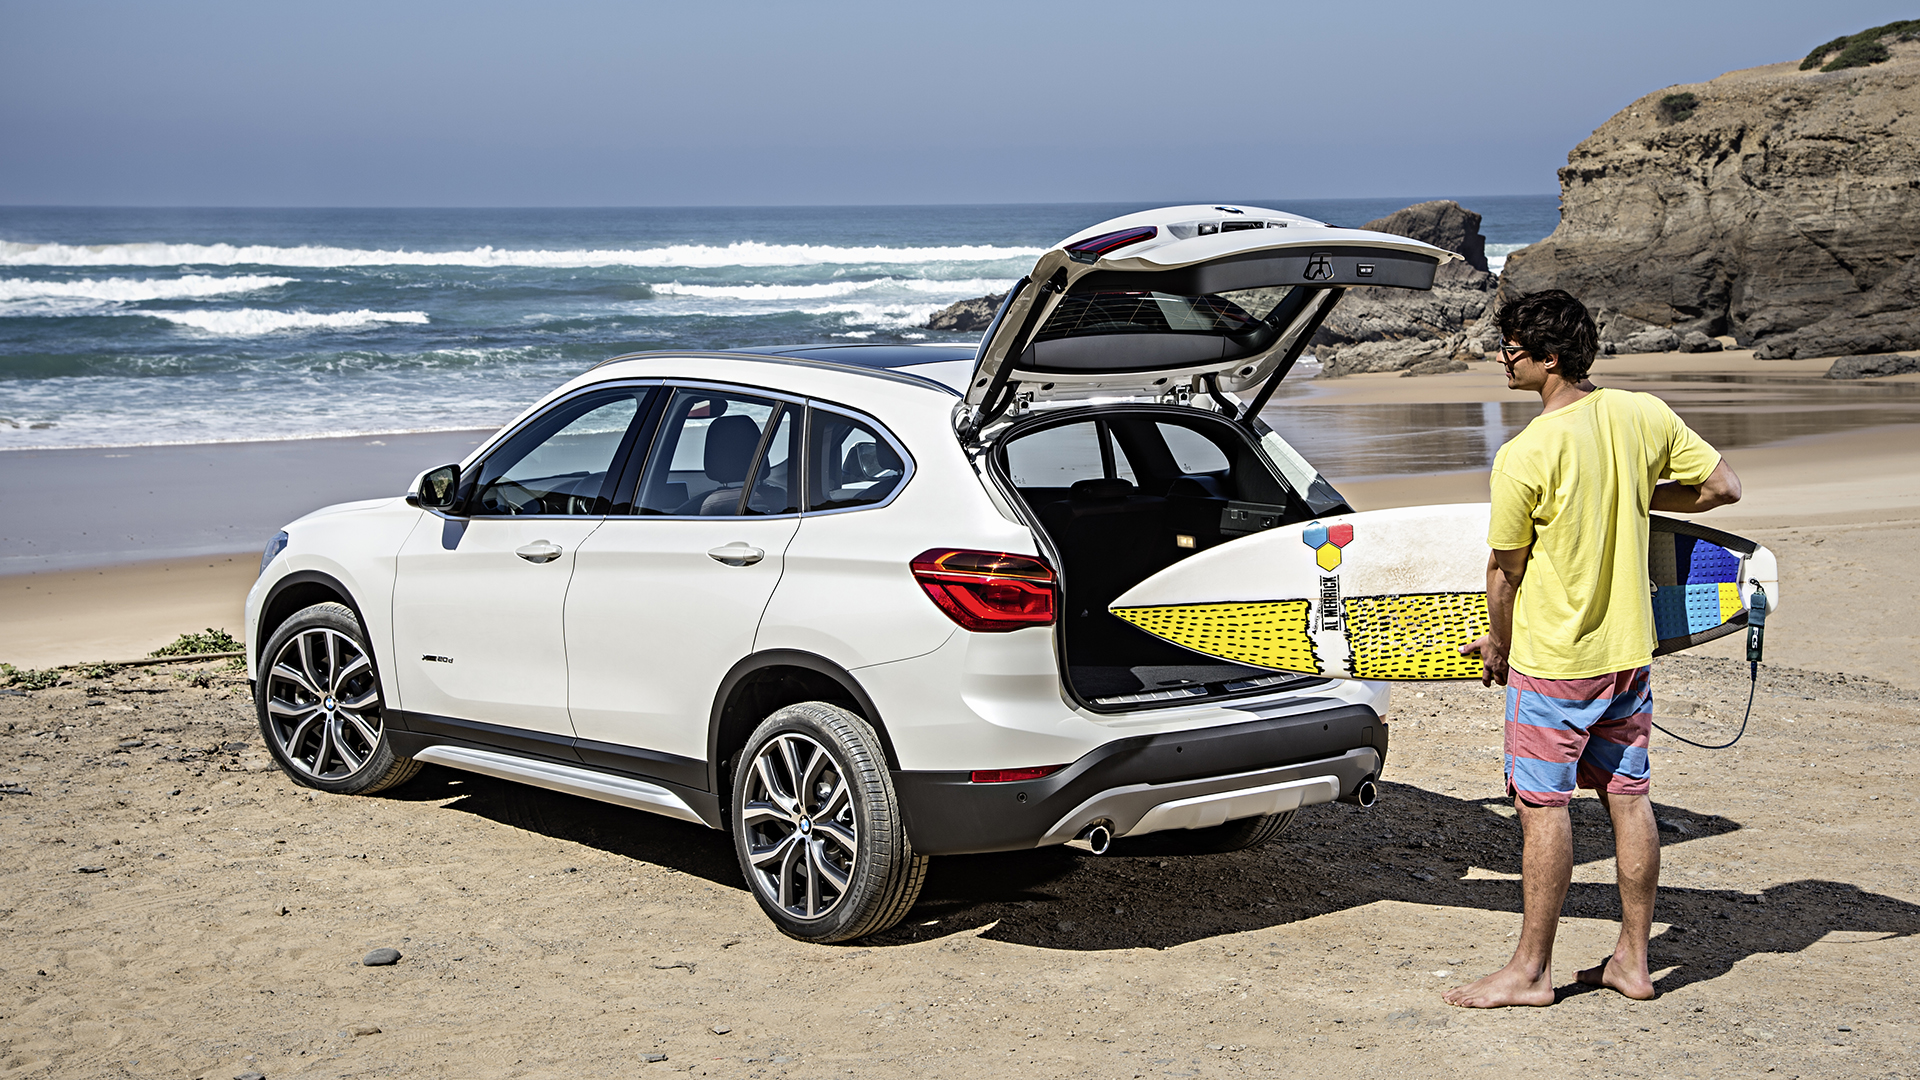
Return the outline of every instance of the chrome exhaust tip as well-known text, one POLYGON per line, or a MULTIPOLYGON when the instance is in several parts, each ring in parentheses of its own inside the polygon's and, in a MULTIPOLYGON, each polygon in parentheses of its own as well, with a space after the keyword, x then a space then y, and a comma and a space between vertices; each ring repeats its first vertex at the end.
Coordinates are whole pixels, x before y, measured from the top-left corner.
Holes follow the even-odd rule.
POLYGON ((1109 823, 1103 821, 1091 824, 1083 829, 1075 839, 1069 842, 1068 846, 1084 850, 1096 855, 1104 855, 1109 849, 1114 838, 1109 823))
POLYGON ((1356 805, 1363 808, 1370 808, 1378 802, 1379 792, 1376 784, 1373 779, 1369 778, 1361 781, 1352 794, 1342 795, 1339 801, 1356 805))

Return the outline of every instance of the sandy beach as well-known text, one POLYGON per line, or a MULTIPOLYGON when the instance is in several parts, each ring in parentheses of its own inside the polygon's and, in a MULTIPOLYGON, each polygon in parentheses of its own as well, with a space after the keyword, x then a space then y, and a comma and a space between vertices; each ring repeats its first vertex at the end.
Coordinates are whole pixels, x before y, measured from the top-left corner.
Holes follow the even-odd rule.
MULTIPOLYGON (((1707 520, 1769 544, 1781 557, 1784 592, 1746 741, 1715 754, 1655 736, 1655 792, 1666 855, 1654 950, 1659 999, 1644 1004, 1572 987, 1571 972, 1605 954, 1615 908, 1608 829, 1590 797, 1576 803, 1577 865, 1554 972, 1565 990, 1555 1009, 1472 1013, 1443 1006, 1438 992, 1498 966, 1518 926, 1518 832, 1499 794, 1500 695, 1471 684, 1412 684, 1396 694, 1382 805, 1314 807, 1267 848, 1228 856, 1170 859, 1143 840, 1099 858, 1062 849, 937 860, 923 901, 897 930, 845 949, 803 946, 777 935, 754 908, 723 835, 584 800, 434 768, 384 798, 338 798, 291 786, 265 757, 242 676, 216 665, 135 669, 0 698, 0 1077, 580 1076, 677 1072, 726 1077, 987 1076, 1479 1075, 1542 1067, 1623 1076, 1905 1076, 1920 1073, 1917 797, 1905 778, 1920 768, 1920 639, 1893 611, 1920 591, 1920 423, 1831 423, 1826 431, 1728 449, 1748 496, 1707 520), (404 954, 394 967, 362 967, 362 954, 387 945, 404 954)), ((235 630, 256 557, 253 535, 229 553, 0 575, 0 658, 22 666, 131 657, 203 625, 235 630)), ((1660 722, 1708 743, 1732 737, 1750 688, 1735 638, 1659 662, 1655 706, 1660 722)), ((1738 353, 1601 359, 1595 378, 1605 386, 1735 395, 1816 385, 1825 362, 1758 362, 1738 353)), ((1490 363, 1453 376, 1327 379, 1288 399, 1332 406, 1512 400, 1490 363)), ((1359 508, 1485 499, 1484 472, 1335 481, 1359 508)), ((1911 391, 1893 390, 1867 410, 1911 408, 1911 391)), ((50 481, 21 476, 8 456, 8 493, 50 481)), ((441 460, 422 446, 405 477, 441 460)), ((324 463, 343 448, 321 443, 305 452, 324 463)))

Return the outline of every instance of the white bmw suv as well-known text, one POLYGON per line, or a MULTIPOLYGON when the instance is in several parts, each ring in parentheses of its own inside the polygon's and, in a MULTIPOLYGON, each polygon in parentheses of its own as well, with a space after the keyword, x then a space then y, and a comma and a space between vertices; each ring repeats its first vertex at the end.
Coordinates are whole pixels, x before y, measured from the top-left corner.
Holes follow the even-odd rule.
POLYGON ((1114 838, 1154 833, 1192 852, 1234 850, 1271 839, 1301 806, 1342 798, 1370 803, 1387 747, 1386 687, 1243 667, 1184 652, 1107 613, 1116 595, 1182 558, 1257 530, 1349 510, 1337 492, 1258 416, 1347 287, 1429 288, 1443 249, 1252 207, 1182 206, 1112 219, 1061 242, 1012 290, 979 346, 845 345, 619 356, 561 386, 459 463, 425 471, 407 496, 332 506, 292 522, 269 546, 246 607, 248 659, 265 744, 292 780, 337 794, 381 791, 434 762, 726 829, 756 900, 784 933, 818 943, 856 938, 893 926, 916 901, 931 856, 1078 842, 1099 852, 1114 838))

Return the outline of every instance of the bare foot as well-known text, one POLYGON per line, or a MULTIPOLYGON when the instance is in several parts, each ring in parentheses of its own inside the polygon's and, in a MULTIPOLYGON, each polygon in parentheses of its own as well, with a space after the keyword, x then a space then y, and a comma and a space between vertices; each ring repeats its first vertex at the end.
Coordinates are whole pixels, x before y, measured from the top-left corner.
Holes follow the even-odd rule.
POLYGON ((1543 969, 1536 978, 1511 964, 1474 982, 1449 990, 1443 994, 1443 1000, 1452 1005, 1470 1008, 1495 1008, 1513 1006, 1550 1006, 1556 1000, 1549 969, 1543 969))
POLYGON ((1582 984, 1611 988, 1632 1000, 1648 1000, 1657 995, 1645 965, 1637 968, 1615 955, 1605 960, 1599 965, 1577 972, 1576 979, 1582 984))

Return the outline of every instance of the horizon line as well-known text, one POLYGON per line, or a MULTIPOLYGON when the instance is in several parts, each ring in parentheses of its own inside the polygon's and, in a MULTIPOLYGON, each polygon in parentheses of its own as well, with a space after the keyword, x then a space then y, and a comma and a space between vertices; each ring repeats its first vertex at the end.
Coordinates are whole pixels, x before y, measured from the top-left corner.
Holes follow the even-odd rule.
POLYGON ((1240 205, 1294 201, 1331 202, 1372 202, 1409 200, 1408 205, 1423 201, 1560 197, 1556 192, 1518 192, 1453 195, 1310 196, 1302 195, 1243 200, 1087 200, 950 202, 743 203, 487 204, 323 204, 319 203, 251 204, 182 203, 0 203, 1 210, 498 210, 724 210, 922 208, 1180 205, 1217 201, 1240 205))

